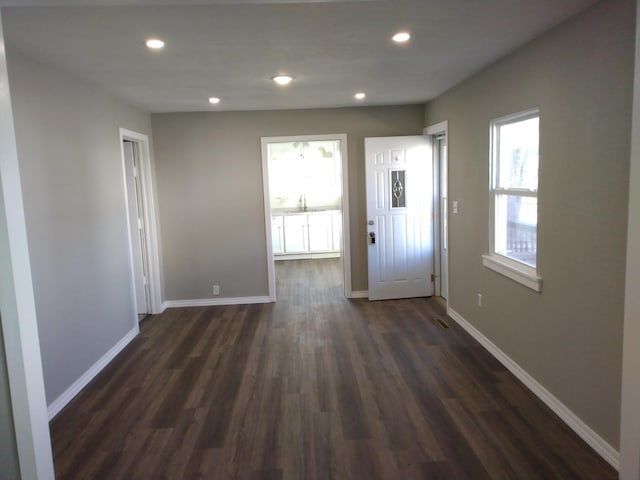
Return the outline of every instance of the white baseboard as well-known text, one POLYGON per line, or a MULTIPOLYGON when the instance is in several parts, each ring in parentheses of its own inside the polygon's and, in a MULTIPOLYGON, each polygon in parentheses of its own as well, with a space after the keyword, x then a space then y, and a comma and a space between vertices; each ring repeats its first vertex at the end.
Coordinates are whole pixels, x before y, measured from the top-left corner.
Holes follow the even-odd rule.
POLYGON ((164 302, 165 308, 186 307, 209 306, 239 305, 243 304, 270 303, 273 301, 267 296, 257 296, 255 297, 243 297, 213 298, 194 299, 184 300, 168 300, 164 302))
POLYGON ((159 315, 163 313, 165 311, 167 307, 166 302, 163 301, 159 303, 159 307, 158 311, 152 312, 150 313, 153 315, 159 315))
POLYGON ((364 291, 352 291, 351 293, 351 297, 349 298, 368 298, 369 295, 367 290, 364 291))
POLYGON ((555 413, 577 434, 614 468, 619 471, 620 463, 620 453, 593 430, 550 392, 530 375, 512 359, 501 350, 472 325, 454 310, 448 307, 447 314, 453 319, 511 372, 516 377, 555 413))
POLYGON ((140 333, 137 325, 131 330, 108 351, 95 363, 75 382, 62 394, 47 407, 48 420, 51 420, 93 379, 140 333))

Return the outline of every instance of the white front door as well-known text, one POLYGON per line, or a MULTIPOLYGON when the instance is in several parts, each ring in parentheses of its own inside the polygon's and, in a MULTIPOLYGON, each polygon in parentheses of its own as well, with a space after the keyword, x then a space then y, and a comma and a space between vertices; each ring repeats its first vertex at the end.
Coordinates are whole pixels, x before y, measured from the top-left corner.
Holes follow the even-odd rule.
POLYGON ((428 139, 422 136, 365 138, 365 160, 366 179, 369 300, 375 300, 429 296, 433 295, 433 157, 428 139))

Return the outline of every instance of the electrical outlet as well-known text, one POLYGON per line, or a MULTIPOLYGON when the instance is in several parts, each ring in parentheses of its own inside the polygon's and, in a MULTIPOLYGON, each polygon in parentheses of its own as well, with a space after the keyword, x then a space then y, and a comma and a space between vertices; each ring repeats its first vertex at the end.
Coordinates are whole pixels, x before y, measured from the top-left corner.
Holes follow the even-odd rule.
POLYGON ((216 296, 220 294, 220 290, 219 285, 213 285, 213 295, 216 296))
POLYGON ((477 299, 478 307, 482 307, 482 294, 480 293, 477 294, 477 299))

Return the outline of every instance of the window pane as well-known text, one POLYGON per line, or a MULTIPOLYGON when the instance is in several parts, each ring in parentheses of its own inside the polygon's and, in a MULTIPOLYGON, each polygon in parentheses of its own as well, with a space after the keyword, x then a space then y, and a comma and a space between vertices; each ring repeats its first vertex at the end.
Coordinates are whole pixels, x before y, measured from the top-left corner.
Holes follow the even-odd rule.
POLYGON ((495 252, 501 254, 536 268, 537 238, 537 198, 514 195, 497 194, 495 205, 495 252))
POLYGON ((270 201, 272 209, 291 210, 303 209, 305 205, 309 208, 334 208, 340 205, 342 188, 340 164, 340 140, 312 140, 308 141, 284 142, 268 143, 270 201))
POLYGON ((537 117, 497 126, 498 156, 498 170, 497 187, 504 188, 522 188, 536 191, 538 187, 538 151, 539 129, 539 118, 537 117))
POLYGON ((392 170, 390 179, 391 183, 391 208, 406 208, 406 184, 405 180, 406 172, 403 170, 392 170))

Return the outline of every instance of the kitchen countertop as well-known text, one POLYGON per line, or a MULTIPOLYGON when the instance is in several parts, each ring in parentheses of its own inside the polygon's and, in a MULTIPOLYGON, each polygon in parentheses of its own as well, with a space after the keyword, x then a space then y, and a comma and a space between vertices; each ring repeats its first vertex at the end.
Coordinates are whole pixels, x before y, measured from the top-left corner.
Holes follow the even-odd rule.
POLYGON ((289 209, 271 209, 271 216, 288 215, 306 214, 319 213, 339 213, 342 211, 337 208, 333 207, 334 208, 307 208, 307 210, 289 209))

